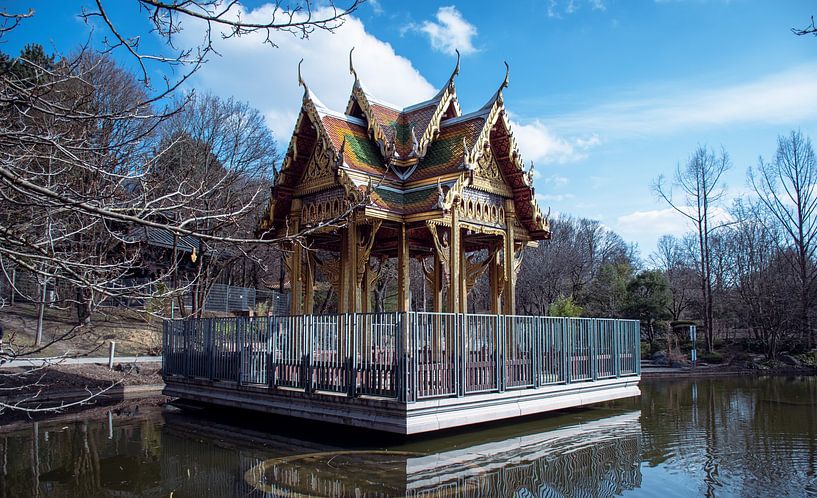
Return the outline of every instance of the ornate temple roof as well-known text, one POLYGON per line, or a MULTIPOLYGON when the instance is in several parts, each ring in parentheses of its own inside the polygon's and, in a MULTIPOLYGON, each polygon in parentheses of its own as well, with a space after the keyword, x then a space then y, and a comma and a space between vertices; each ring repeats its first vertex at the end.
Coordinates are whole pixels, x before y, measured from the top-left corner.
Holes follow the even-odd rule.
POLYGON ((519 224, 532 240, 549 238, 548 217, 543 216, 535 200, 531 171, 525 169, 513 136, 501 93, 508 84, 507 73, 499 88, 482 108, 468 114, 462 114, 457 98, 454 81, 459 72, 459 61, 447 82, 433 98, 401 109, 379 100, 364 89, 353 66, 350 52, 350 71, 355 78, 347 108, 342 113, 327 108, 310 90, 299 74, 299 81, 304 89, 302 107, 280 172, 276 176, 271 202, 260 228, 264 231, 281 225, 289 212, 292 199, 342 189, 347 199, 357 202, 365 198, 367 215, 393 219, 422 214, 432 219, 436 211, 441 217, 455 196, 464 196, 467 191, 481 191, 502 198, 513 198, 519 224))

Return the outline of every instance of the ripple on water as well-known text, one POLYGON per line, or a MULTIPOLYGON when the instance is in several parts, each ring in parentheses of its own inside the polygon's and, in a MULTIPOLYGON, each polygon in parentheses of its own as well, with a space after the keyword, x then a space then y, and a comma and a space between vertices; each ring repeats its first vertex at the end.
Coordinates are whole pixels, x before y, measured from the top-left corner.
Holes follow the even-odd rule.
POLYGON ((122 412, 105 419, 33 424, 28 430, 0 435, 0 496, 104 496, 117 495, 190 497, 287 495, 292 496, 620 496, 790 496, 817 495, 817 382, 813 379, 766 378, 643 383, 641 399, 509 423, 452 432, 401 442, 388 442, 366 435, 362 441, 302 431, 295 436, 288 426, 262 418, 254 425, 243 416, 227 417, 208 414, 122 412))

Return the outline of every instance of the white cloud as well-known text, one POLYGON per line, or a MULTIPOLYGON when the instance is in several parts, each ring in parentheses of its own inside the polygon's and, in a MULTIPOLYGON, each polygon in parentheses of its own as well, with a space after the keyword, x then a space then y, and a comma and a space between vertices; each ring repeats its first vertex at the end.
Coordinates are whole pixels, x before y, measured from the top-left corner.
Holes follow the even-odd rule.
POLYGON ((568 139, 555 135, 542 121, 536 120, 527 124, 521 124, 517 122, 511 122, 513 133, 518 143, 523 159, 530 161, 548 163, 566 163, 580 160, 586 158, 588 150, 600 144, 600 139, 594 135, 584 139, 568 139))
POLYGON ((775 124, 788 124, 802 120, 817 117, 817 64, 808 64, 777 73, 760 77, 753 81, 699 90, 689 90, 690 84, 673 85, 658 92, 643 92, 648 96, 637 99, 627 99, 599 106, 577 113, 560 116, 554 119, 554 126, 566 132, 592 132, 607 138, 618 136, 641 136, 675 132, 682 130, 750 123, 775 124))
POLYGON ((605 0, 548 0, 547 13, 549 17, 560 19, 566 15, 570 15, 578 11, 581 7, 581 3, 586 3, 593 11, 606 11, 606 7, 605 0))
POLYGON ((568 178, 560 175, 554 174, 544 179, 544 183, 556 187, 566 186, 569 182, 568 178))
POLYGON ((573 194, 567 193, 562 194, 536 194, 537 201, 544 202, 552 201, 553 202, 561 202, 572 199, 575 197, 573 194))
POLYGON ((380 0, 368 0, 367 3, 371 8, 376 15, 380 15, 384 13, 384 10, 381 3, 380 4, 380 0))
MULTIPOLYGON (((248 101, 262 112, 279 142, 286 145, 292 133, 303 93, 297 82, 298 61, 303 58, 302 74, 309 87, 327 107, 341 112, 345 110, 354 78, 349 73, 349 50, 354 47, 354 64, 361 81, 368 92, 396 105, 405 106, 428 99, 437 91, 415 68, 409 60, 396 54, 392 46, 368 33, 360 20, 354 17, 347 17, 345 23, 332 33, 316 30, 305 40, 287 33, 271 33, 271 41, 279 47, 273 48, 264 43, 264 36, 258 33, 224 41, 214 32, 213 43, 221 56, 212 56, 207 64, 196 74, 194 84, 223 96, 231 96, 248 101)), ((245 10, 239 6, 244 21, 258 21, 271 18, 272 5, 264 4, 253 10, 245 10)), ((181 41, 192 46, 200 41, 199 36, 203 31, 200 26, 192 25, 181 33, 181 41)), ((313 12, 313 17, 328 14, 325 8, 313 12)))
POLYGON ((411 27, 427 35, 432 47, 436 50, 444 53, 453 55, 457 49, 464 55, 473 53, 477 51, 473 44, 473 39, 477 34, 476 27, 463 18, 461 13, 454 6, 440 7, 435 15, 437 22, 427 20, 418 26, 411 27))
MULTIPOLYGON (((664 209, 637 211, 617 218, 617 231, 624 236, 636 237, 651 236, 657 238, 663 234, 682 235, 695 229, 690 220, 672 208, 668 207, 664 209)), ((732 221, 732 217, 724 208, 715 208, 711 210, 712 223, 720 223, 732 221)), ((685 212, 692 213, 694 208, 690 206, 681 207, 685 212)))

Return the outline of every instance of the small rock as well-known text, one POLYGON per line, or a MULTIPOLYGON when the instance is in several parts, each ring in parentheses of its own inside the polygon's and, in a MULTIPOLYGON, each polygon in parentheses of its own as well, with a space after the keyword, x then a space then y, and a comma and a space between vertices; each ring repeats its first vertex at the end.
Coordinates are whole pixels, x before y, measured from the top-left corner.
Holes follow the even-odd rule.
POLYGON ((670 363, 666 353, 662 351, 658 351, 652 354, 651 359, 655 365, 660 366, 668 366, 670 363))
POLYGON ((119 363, 114 366, 114 370, 121 372, 140 374, 140 368, 137 364, 133 363, 129 363, 123 364, 119 363))
POLYGON ((801 361, 798 359, 788 354, 783 354, 779 356, 779 359, 783 364, 791 366, 801 366, 801 361))

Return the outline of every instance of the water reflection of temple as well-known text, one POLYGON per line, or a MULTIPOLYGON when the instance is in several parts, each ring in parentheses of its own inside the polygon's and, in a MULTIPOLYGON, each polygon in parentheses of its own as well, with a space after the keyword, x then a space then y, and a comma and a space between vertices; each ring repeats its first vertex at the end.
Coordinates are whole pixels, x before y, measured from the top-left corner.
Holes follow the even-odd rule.
MULTIPOLYGON (((388 450, 344 449, 313 445, 297 440, 233 428, 230 439, 211 436, 211 424, 205 433, 197 423, 185 418, 169 418, 163 433, 162 482, 176 491, 174 496, 228 495, 263 496, 615 496, 640 486, 640 428, 637 411, 537 433, 507 433, 504 439, 481 443, 482 432, 472 433, 475 443, 452 450, 424 453, 417 447, 393 447, 388 450), (269 457, 270 450, 259 450, 259 445, 266 446, 280 455, 269 457), (198 454, 191 474, 189 456, 198 454)), ((215 426, 217 433, 226 428, 215 426)))
POLYGON ((732 493, 743 496, 812 496, 817 490, 817 378, 772 378, 717 379, 645 384, 643 399, 615 403, 616 412, 599 409, 575 411, 561 415, 395 443, 383 440, 380 434, 374 444, 389 448, 390 454, 377 453, 353 437, 331 437, 337 430, 315 433, 313 425, 304 425, 299 433, 280 419, 258 419, 255 433, 245 415, 229 418, 152 411, 131 407, 114 411, 97 410, 67 419, 32 424, 20 431, 0 426, 0 497, 170 496, 177 498, 188 496, 329 496, 358 495, 419 496, 612 496, 634 488, 667 496, 693 496, 732 493))
POLYGON ((205 420, 180 413, 153 413, 120 413, 93 420, 32 424, 30 430, 0 435, 0 497, 37 496, 159 496, 188 497, 219 496, 418 496, 613 496, 640 486, 640 426, 637 411, 587 421, 560 426, 538 421, 391 446, 387 451, 342 443, 336 446, 238 426, 216 419, 205 420))

